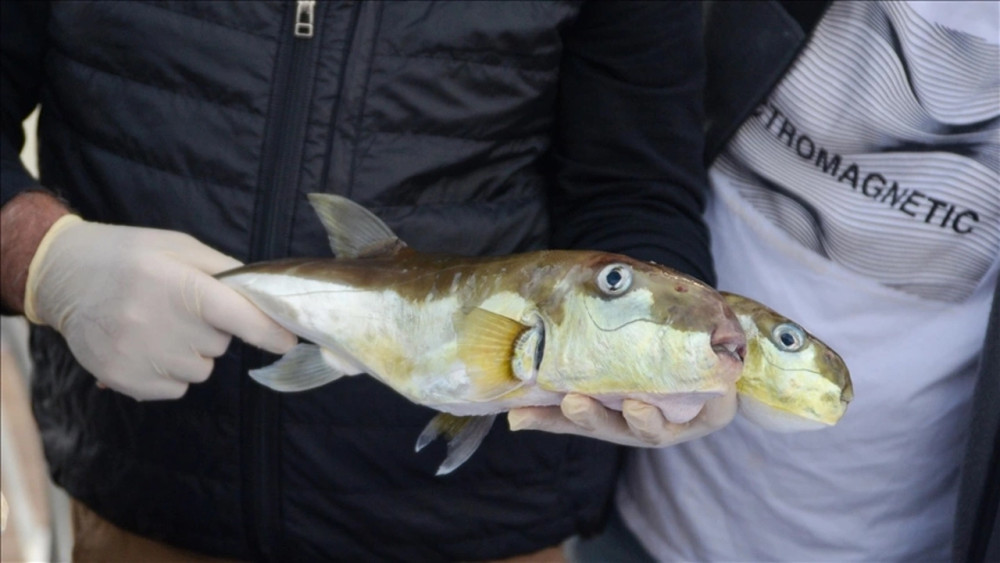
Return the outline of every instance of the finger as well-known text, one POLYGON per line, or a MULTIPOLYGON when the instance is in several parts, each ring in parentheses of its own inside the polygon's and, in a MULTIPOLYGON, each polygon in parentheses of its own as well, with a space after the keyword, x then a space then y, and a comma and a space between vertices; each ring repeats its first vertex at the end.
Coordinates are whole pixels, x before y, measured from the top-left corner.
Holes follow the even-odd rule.
MULTIPOLYGON (((137 367, 130 370, 126 377, 138 385, 147 386, 154 386, 162 381, 174 382, 184 384, 204 382, 210 375, 214 365, 213 361, 187 350, 182 353, 174 353, 167 350, 155 355, 142 358, 144 362, 144 369, 137 367)), ((116 380, 123 380, 122 374, 108 379, 109 384, 116 380)))
POLYGON ((131 381, 109 381, 104 382, 106 388, 126 395, 140 401, 178 399, 185 394, 190 385, 170 378, 160 378, 155 381, 143 381, 138 386, 131 381))
MULTIPOLYGON (((599 439, 621 445, 639 447, 649 447, 649 444, 643 442, 631 434, 627 425, 621 417, 615 413, 610 413, 609 419, 597 425, 597 429, 591 430, 577 424, 565 416, 564 412, 561 407, 527 407, 512 409, 508 414, 508 421, 512 430, 537 430, 560 434, 569 434, 599 439)), ((573 406, 573 399, 570 403, 570 412, 575 413, 573 406)))
POLYGON ((141 401, 164 400, 174 400, 182 398, 186 393, 189 388, 189 384, 173 381, 163 380, 161 384, 153 386, 144 387, 133 397, 141 401))
POLYGON ((580 394, 570 393, 565 396, 560 405, 561 411, 565 417, 577 425, 591 431, 602 431, 613 427, 615 423, 611 420, 610 411, 597 401, 589 397, 580 394))
POLYGON ((177 348, 171 352, 175 354, 184 354, 192 351, 201 356, 209 358, 214 358, 224 354, 230 343, 232 335, 215 327, 205 318, 204 311, 205 302, 204 287, 206 283, 218 282, 213 278, 207 276, 200 272, 186 268, 183 272, 183 282, 181 286, 180 294, 183 310, 192 314, 195 322, 187 322, 183 328, 183 334, 187 337, 175 343, 177 348))
POLYGON ((217 358, 225 353, 232 339, 231 335, 206 324, 207 325, 203 325, 204 330, 198 331, 198 335, 193 335, 189 346, 190 352, 205 358, 217 358))
POLYGON ((566 417, 560 407, 525 407, 513 409, 508 413, 508 422, 512 431, 527 430, 537 430, 561 434, 571 434, 592 437, 597 437, 593 431, 577 424, 566 417))
POLYGON ((508 423, 512 431, 529 430, 538 430, 559 433, 565 433, 574 425, 563 416, 559 407, 522 407, 513 409, 508 412, 508 423))
POLYGON ((178 232, 169 232, 169 236, 175 237, 172 243, 176 250, 179 260, 211 275, 232 269, 244 265, 241 261, 220 252, 206 245, 190 235, 178 232))
POLYGON ((201 274, 197 288, 200 313, 205 322, 226 333, 233 335, 250 344, 276 354, 285 354, 298 342, 296 336, 286 330, 269 318, 264 313, 236 291, 208 275, 201 274))
POLYGON ((734 412, 728 412, 735 406, 731 402, 735 397, 734 393, 730 399, 728 394, 708 402, 691 421, 684 423, 671 423, 657 407, 640 401, 626 399, 623 403, 623 415, 634 435, 645 442, 647 446, 664 447, 678 444, 703 437, 725 426, 733 417, 734 412), (715 402, 711 411, 708 404, 715 402))
POLYGON ((561 411, 567 420, 571 421, 578 429, 586 430, 586 432, 574 432, 583 435, 587 435, 614 442, 622 445, 641 446, 649 446, 641 438, 637 438, 625 419, 620 412, 604 407, 599 401, 583 395, 575 394, 568 394, 561 403, 561 411))
POLYGON ((622 415, 631 433, 650 445, 667 445, 675 443, 677 435, 688 427, 686 423, 677 424, 669 422, 658 407, 641 401, 630 399, 624 399, 622 407, 622 415))
POLYGON ((157 367, 157 371, 167 378, 178 381, 182 383, 201 383, 208 379, 214 367, 214 361, 194 353, 189 353, 179 356, 172 357, 161 369, 157 367))
POLYGON ((701 412, 692 422, 697 425, 705 427, 710 432, 721 428, 729 424, 734 418, 738 408, 737 389, 733 385, 730 390, 723 396, 709 400, 705 405, 701 412))

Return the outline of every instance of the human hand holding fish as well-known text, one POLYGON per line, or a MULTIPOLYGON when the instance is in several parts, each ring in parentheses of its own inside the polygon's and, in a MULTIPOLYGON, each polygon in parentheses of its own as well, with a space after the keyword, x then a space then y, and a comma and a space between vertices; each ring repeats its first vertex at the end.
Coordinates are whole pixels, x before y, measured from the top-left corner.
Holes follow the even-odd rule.
POLYGON ((853 395, 847 368, 835 353, 796 324, 748 298, 719 292, 696 280, 664 267, 615 254, 585 251, 543 251, 498 257, 467 257, 420 253, 408 247, 374 214, 343 197, 313 193, 308 197, 327 231, 336 259, 302 258, 250 264, 216 276, 289 331, 305 339, 275 364, 251 372, 251 378, 279 392, 305 391, 347 376, 368 373, 412 401, 441 411, 417 439, 417 451, 441 435, 448 439, 448 456, 437 473, 449 473, 470 457, 491 428, 495 415, 512 410, 513 426, 581 434, 628 445, 661 446, 696 438, 727 424, 737 410, 763 426, 782 431, 835 424, 853 395))
POLYGON ((100 384, 140 400, 170 399, 182 396, 191 384, 206 380, 213 369, 213 359, 225 353, 233 334, 247 342, 278 354, 289 351, 297 339, 230 288, 211 275, 239 266, 240 262, 215 250, 185 234, 172 231, 86 222, 76 215, 66 214, 51 225, 42 239, 29 266, 24 303, 26 317, 35 324, 50 325, 62 334, 79 363, 97 378, 100 384))
POLYGON ((736 415, 738 406, 736 385, 732 385, 729 390, 720 396, 708 399, 693 418, 683 421, 687 417, 687 413, 676 413, 669 418, 660 408, 642 401, 627 399, 623 400, 621 412, 609 409, 596 400, 581 394, 570 393, 565 396, 558 407, 520 407, 508 411, 508 420, 511 430, 537 430, 590 437, 626 446, 639 447, 666 447, 702 437, 727 425, 736 415), (671 419, 682 421, 673 423, 671 419))

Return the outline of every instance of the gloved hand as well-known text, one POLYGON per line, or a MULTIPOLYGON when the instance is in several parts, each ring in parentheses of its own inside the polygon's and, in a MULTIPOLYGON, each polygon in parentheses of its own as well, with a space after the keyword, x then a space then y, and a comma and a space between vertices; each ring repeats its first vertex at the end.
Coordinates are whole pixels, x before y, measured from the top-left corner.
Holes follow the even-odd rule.
POLYGON ((65 337, 75 358, 104 385, 140 400, 180 398, 191 383, 206 381, 213 367, 213 359, 225 353, 233 335, 251 344, 281 355, 293 347, 297 339, 232 289, 211 275, 241 265, 239 261, 216 251, 185 234, 172 231, 92 223, 67 214, 54 223, 40 243, 29 267, 25 297, 25 315, 34 323, 51 325, 65 337))
POLYGON ((736 390, 734 385, 727 394, 708 401, 694 418, 685 423, 673 423, 667 420, 657 407, 637 400, 625 399, 621 412, 608 409, 595 400, 583 395, 569 394, 564 397, 560 407, 528 407, 513 409, 508 413, 508 420, 511 430, 522 430, 529 429, 586 436, 626 446, 641 447, 664 447, 699 438, 724 427, 733 419, 737 410, 736 390))

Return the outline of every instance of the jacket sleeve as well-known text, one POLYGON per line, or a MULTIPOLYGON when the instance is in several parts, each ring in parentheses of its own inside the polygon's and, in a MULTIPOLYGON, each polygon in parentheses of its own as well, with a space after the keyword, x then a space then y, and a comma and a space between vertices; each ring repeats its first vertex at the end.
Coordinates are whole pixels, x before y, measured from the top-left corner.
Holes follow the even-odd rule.
POLYGON ((46 25, 48 13, 48 2, 6 1, 0 4, 0 16, 3 32, 0 36, 0 59, 2 63, 2 147, 2 167, 0 173, 0 205, 5 204, 17 194, 30 189, 39 189, 40 185, 24 168, 19 155, 24 143, 23 121, 37 105, 43 73, 43 60, 46 47, 46 25))
POLYGON ((955 563, 971 563, 1000 561, 1000 277, 998 277, 994 292, 992 305, 978 373, 978 381, 973 395, 971 424, 961 474, 954 530, 953 559, 955 563))
POLYGON ((553 246, 560 248, 586 248, 618 252, 667 265, 714 284, 707 228, 702 219, 707 191, 706 172, 703 165, 702 100, 704 69, 700 4, 696 2, 596 2, 584 4, 578 19, 565 35, 565 55, 561 67, 553 155, 556 178, 552 201, 553 246))

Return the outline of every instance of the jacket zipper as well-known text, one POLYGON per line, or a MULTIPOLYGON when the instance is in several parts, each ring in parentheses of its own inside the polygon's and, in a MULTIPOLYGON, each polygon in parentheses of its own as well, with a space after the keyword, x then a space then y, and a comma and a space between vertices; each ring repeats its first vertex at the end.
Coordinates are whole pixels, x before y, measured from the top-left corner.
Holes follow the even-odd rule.
POLYGON ((295 26, 294 33, 295 37, 304 38, 311 38, 314 32, 315 0, 298 0, 296 7, 295 26))
MULTIPOLYGON (((285 257, 288 250, 307 120, 307 114, 317 42, 312 40, 315 31, 316 7, 314 0, 297 0, 291 13, 290 24, 291 40, 282 41, 280 45, 262 159, 262 165, 255 203, 249 262, 285 257)), ((283 530, 280 509, 280 434, 281 396, 253 383, 244 376, 241 389, 242 417, 241 448, 244 458, 243 506, 248 540, 258 559, 273 560, 282 552, 283 530)), ((245 348, 242 372, 275 361, 275 357, 255 349, 245 348)))

